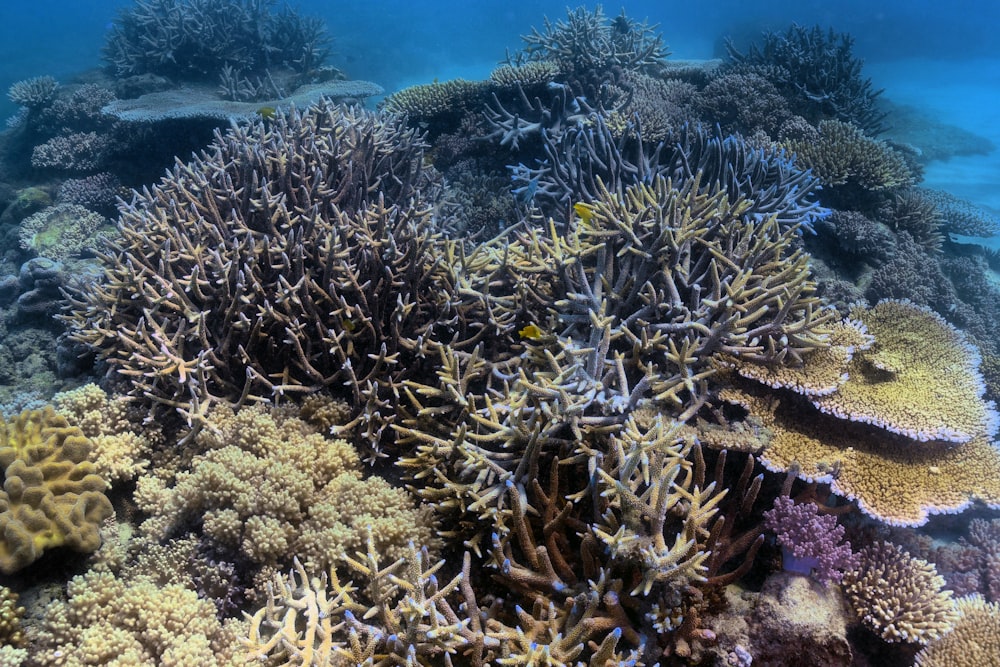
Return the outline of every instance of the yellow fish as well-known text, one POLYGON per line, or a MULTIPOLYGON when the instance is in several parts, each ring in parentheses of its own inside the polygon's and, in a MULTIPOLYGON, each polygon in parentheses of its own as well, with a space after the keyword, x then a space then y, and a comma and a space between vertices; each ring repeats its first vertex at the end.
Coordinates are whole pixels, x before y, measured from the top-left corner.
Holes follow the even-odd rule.
POLYGON ((595 211, 592 205, 583 202, 579 202, 573 205, 574 212, 586 223, 590 221, 594 215, 595 211))
POLYGON ((543 331, 535 324, 528 324, 517 332, 522 339, 537 340, 543 336, 543 331))
POLYGON ((274 119, 276 115, 276 108, 269 106, 265 106, 258 108, 256 113, 262 118, 269 120, 274 119))

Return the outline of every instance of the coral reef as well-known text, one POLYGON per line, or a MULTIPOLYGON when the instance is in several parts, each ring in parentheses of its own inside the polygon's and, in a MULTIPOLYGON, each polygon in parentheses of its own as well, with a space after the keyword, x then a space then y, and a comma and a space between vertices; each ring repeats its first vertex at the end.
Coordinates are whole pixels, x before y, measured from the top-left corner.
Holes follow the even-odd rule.
POLYGON ((157 74, 184 80, 203 80, 218 76, 226 65, 237 67, 250 76, 265 74, 269 68, 284 68, 307 74, 322 65, 328 54, 326 30, 323 22, 302 16, 290 8, 275 13, 273 0, 153 0, 135 4, 121 11, 109 30, 104 48, 105 59, 116 75, 122 77, 149 74, 157 74))
POLYGON ((898 546, 885 542, 877 542, 865 546, 858 552, 859 566, 845 574, 843 584, 846 597, 864 624, 888 642, 904 642, 925 645, 944 636, 952 630, 959 617, 949 590, 944 589, 945 583, 932 565, 923 560, 914 558, 898 546))
POLYGON ((85 553, 95 550, 100 545, 99 524, 112 513, 111 505, 104 494, 106 482, 97 475, 92 464, 87 461, 92 445, 79 429, 71 426, 50 408, 40 411, 25 411, 11 421, 0 421, 0 464, 4 469, 4 489, 0 494, 0 571, 10 574, 26 567, 39 558, 44 550, 63 546, 85 553))
POLYGON ((871 135, 877 135, 883 128, 884 115, 875 104, 882 91, 874 89, 871 80, 862 77, 863 61, 852 54, 853 38, 848 34, 835 32, 832 28, 825 32, 818 26, 808 28, 794 24, 783 33, 765 32, 760 46, 752 44, 745 54, 740 52, 731 43, 727 44, 728 55, 739 70, 747 70, 765 76, 788 98, 793 112, 815 123, 827 119, 834 119, 854 124, 871 135))

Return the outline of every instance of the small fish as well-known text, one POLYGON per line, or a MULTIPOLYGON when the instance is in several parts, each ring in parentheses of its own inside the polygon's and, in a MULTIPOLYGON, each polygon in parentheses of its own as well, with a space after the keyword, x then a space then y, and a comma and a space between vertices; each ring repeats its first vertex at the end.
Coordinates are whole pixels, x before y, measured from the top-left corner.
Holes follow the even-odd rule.
POLYGON ((341 323, 344 330, 349 333, 354 332, 357 328, 357 326, 353 320, 348 318, 342 318, 341 323))
POLYGON ((271 106, 263 106, 256 110, 256 113, 262 118, 267 120, 271 120, 275 118, 276 114, 276 109, 271 106))
POLYGON ((535 324, 528 324, 517 332, 522 339, 537 340, 543 336, 543 331, 535 324))
POLYGON ((573 207, 575 213, 586 223, 590 221, 594 216, 595 210, 592 205, 582 202, 577 202, 573 207))

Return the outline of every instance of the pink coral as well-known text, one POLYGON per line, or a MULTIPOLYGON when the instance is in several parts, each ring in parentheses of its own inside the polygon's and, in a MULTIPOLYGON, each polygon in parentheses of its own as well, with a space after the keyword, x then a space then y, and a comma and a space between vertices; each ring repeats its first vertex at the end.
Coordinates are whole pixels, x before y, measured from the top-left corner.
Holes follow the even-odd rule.
POLYGON ((785 552, 785 570, 796 571, 800 567, 821 583, 840 582, 845 570, 856 568, 858 564, 857 556, 852 552, 850 543, 844 541, 844 528, 838 524, 835 515, 820 514, 816 505, 810 502, 796 504, 788 496, 780 496, 775 501, 772 509, 764 513, 766 529, 776 534, 778 543, 785 552))

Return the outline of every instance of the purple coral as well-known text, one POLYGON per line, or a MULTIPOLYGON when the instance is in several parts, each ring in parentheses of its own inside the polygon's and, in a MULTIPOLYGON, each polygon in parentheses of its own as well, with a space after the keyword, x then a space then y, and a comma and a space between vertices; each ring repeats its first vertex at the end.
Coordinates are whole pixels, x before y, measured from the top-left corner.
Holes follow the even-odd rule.
POLYGON ((780 496, 775 501, 772 509, 764 513, 764 527, 775 534, 785 557, 785 570, 798 571, 808 574, 821 583, 840 582, 844 572, 858 567, 858 557, 852 552, 850 543, 844 540, 844 528, 838 524, 835 515, 820 514, 816 505, 810 502, 796 504, 788 496, 780 496))

